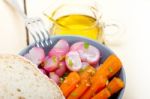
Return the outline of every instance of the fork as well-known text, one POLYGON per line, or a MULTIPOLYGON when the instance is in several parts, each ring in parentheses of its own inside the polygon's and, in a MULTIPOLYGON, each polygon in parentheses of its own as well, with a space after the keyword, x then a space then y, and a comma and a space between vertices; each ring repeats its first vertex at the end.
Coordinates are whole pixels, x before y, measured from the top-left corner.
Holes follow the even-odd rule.
MULTIPOLYGON (((11 5, 15 7, 20 14, 24 19, 25 21, 25 25, 29 31, 29 32, 33 38, 35 42, 35 45, 38 47, 44 47, 48 46, 52 44, 52 42, 50 38, 50 36, 47 30, 44 25, 44 23, 42 19, 38 17, 33 17, 29 18, 22 12, 24 11, 21 11, 20 7, 17 1, 18 0, 11 0, 11 5)), ((9 1, 8 3, 10 3, 9 1)))

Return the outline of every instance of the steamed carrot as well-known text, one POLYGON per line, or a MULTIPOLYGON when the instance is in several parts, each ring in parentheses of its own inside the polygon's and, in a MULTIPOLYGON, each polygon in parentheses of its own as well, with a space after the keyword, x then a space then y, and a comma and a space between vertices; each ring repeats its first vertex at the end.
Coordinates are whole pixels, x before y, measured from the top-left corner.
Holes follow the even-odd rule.
POLYGON ((94 68, 91 66, 87 66, 85 69, 80 72, 79 73, 81 78, 81 82, 85 79, 87 79, 87 77, 92 76, 94 75, 96 71, 95 68, 94 68))
POLYGON ((101 91, 97 93, 94 97, 91 98, 94 99, 107 99, 112 95, 115 93, 117 93, 120 89, 124 87, 124 83, 123 82, 120 78, 114 77, 106 87, 107 88, 105 88, 101 91))
POLYGON ((108 99, 111 95, 108 89, 106 88, 105 88, 93 97, 90 99, 108 99))
POLYGON ((78 73, 76 72, 71 72, 66 78, 62 84, 60 85, 60 89, 61 89, 65 97, 67 97, 74 89, 80 80, 80 77, 78 73))
POLYGON ((111 95, 118 92, 120 89, 124 87, 124 83, 120 78, 114 77, 107 86, 108 90, 110 91, 111 95))
POLYGON ((115 75, 121 68, 122 66, 121 62, 118 58, 118 57, 113 54, 109 56, 104 62, 97 70, 96 74, 94 76, 91 81, 94 82, 95 82, 96 79, 98 75, 101 75, 109 77, 108 78, 108 79, 115 75))
POLYGON ((97 94, 95 93, 101 90, 106 86, 107 78, 105 76, 99 75, 99 77, 98 75, 96 79, 98 79, 94 81, 96 82, 92 83, 91 87, 87 90, 81 98, 82 99, 91 99, 89 98, 93 97, 94 94, 97 94))
POLYGON ((81 80, 78 86, 78 88, 77 86, 73 92, 72 90, 72 92, 68 97, 67 99, 79 99, 83 94, 90 86, 90 77, 95 73, 95 69, 93 67, 89 66, 87 68, 80 73, 80 76, 81 80))
POLYGON ((109 73, 107 75, 108 78, 111 78, 113 76, 121 69, 122 65, 122 64, 119 58, 116 56, 112 54, 112 55, 109 56, 106 60, 106 62, 105 60, 102 66, 102 67, 105 71, 105 72, 109 73))

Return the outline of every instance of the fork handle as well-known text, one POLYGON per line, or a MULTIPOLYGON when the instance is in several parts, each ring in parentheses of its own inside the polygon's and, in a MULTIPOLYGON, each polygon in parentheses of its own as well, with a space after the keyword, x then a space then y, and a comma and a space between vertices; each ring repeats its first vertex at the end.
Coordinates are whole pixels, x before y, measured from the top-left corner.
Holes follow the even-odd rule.
POLYGON ((5 0, 16 9, 24 19, 27 19, 27 17, 21 9, 21 7, 19 5, 17 0, 5 0))

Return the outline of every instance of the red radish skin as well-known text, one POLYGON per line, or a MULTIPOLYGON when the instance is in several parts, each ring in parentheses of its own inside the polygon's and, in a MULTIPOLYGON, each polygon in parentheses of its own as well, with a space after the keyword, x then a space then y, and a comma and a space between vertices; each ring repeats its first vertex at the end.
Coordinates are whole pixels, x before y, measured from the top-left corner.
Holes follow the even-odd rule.
POLYGON ((44 62, 44 67, 43 67, 47 72, 51 72, 55 71, 58 67, 59 61, 57 57, 53 56, 54 57, 47 58, 44 62))
POLYGON ((55 72, 59 77, 63 76, 63 75, 67 70, 66 64, 64 60, 63 62, 60 62, 58 66, 58 68, 55 72))
POLYGON ((82 65, 80 57, 78 53, 79 52, 73 51, 71 51, 67 53, 66 56, 65 60, 67 68, 71 71, 79 71, 82 67, 82 65))
POLYGON ((63 40, 59 40, 54 47, 50 50, 48 55, 51 57, 51 56, 55 56, 59 58, 60 61, 66 54, 67 52, 68 54, 69 48, 69 43, 65 40, 61 39, 63 40))
POLYGON ((42 73, 46 75, 46 71, 43 69, 39 68, 39 69, 42 73))
POLYGON ((80 50, 83 46, 83 42, 78 42, 74 43, 70 48, 70 51, 76 51, 80 50))
POLYGON ((58 75, 53 72, 51 72, 50 71, 49 76, 56 84, 59 84, 60 83, 60 79, 58 75))
POLYGON ((87 62, 91 65, 93 65, 97 64, 100 58, 100 51, 95 47, 91 45, 88 45, 88 48, 85 48, 84 44, 86 43, 84 42, 76 42, 78 43, 74 43, 70 48, 70 51, 77 51, 79 53, 81 60, 87 62))
POLYGON ((25 57, 33 62, 34 64, 38 65, 43 61, 45 57, 45 53, 43 48, 35 47, 33 47, 29 52, 29 53, 25 55, 25 57))

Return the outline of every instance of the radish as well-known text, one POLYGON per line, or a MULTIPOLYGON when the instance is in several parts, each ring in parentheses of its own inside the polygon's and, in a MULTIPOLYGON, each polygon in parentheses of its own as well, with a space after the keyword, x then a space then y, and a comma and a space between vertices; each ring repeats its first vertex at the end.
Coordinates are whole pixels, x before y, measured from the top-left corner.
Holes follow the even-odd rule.
POLYGON ((82 49, 83 47, 83 42, 78 42, 74 43, 70 48, 70 51, 77 51, 82 49))
POLYGON ((28 53, 24 55, 25 58, 32 61, 31 57, 29 53, 28 53))
POLYGON ((59 40, 56 44, 49 52, 49 56, 52 57, 50 56, 55 56, 59 58, 60 61, 63 57, 64 59, 64 57, 69 50, 69 45, 67 41, 62 39, 63 40, 59 40))
POLYGON ((81 69, 82 65, 80 57, 78 53, 79 52, 74 51, 70 51, 70 52, 66 54, 65 63, 66 61, 67 68, 71 71, 79 71, 81 69))
POLYGON ((96 65, 99 61, 100 57, 100 53, 98 49, 97 48, 93 46, 89 46, 88 50, 84 52, 86 53, 83 54, 85 54, 87 62, 92 65, 96 65))
POLYGON ((58 67, 59 61, 57 57, 53 56, 49 58, 46 58, 45 62, 44 60, 44 67, 43 67, 47 72, 51 72, 56 70, 58 67))
POLYGON ((90 66, 88 62, 82 62, 82 69, 87 68, 85 67, 90 66))
POLYGON ((59 67, 58 68, 55 72, 59 77, 63 76, 63 75, 67 70, 65 61, 59 63, 59 67))
POLYGON ((26 58, 32 61, 34 64, 38 65, 43 61, 45 57, 45 53, 43 48, 35 47, 33 47, 29 52, 28 54, 24 55, 25 57, 26 58))
POLYGON ((50 72, 49 75, 49 77, 57 84, 61 83, 60 82, 59 76, 54 73, 55 72, 50 72))
POLYGON ((90 45, 86 42, 79 42, 75 43, 71 46, 70 51, 77 51, 79 53, 81 60, 87 62, 91 65, 93 65, 97 64, 100 58, 100 54, 99 50, 95 47, 91 45, 90 45))
POLYGON ((46 71, 43 69, 39 68, 39 69, 42 73, 46 75, 46 71))

